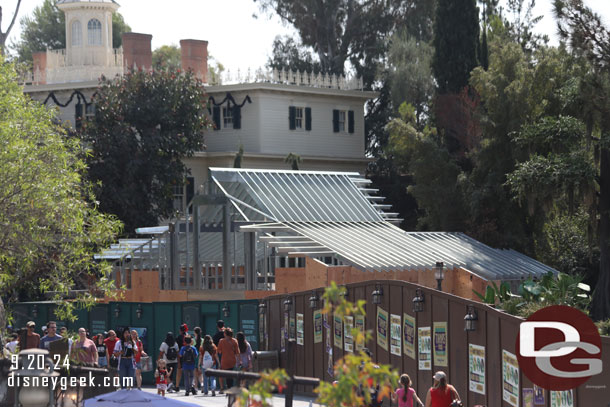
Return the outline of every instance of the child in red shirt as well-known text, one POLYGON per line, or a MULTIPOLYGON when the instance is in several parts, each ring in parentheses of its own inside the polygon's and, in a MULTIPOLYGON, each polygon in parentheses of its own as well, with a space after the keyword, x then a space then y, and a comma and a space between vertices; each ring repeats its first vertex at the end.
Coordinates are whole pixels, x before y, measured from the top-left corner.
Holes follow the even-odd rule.
POLYGON ((167 389, 168 380, 168 376, 170 376, 172 372, 172 367, 168 371, 166 367, 166 362, 164 359, 160 359, 156 362, 158 366, 155 372, 156 383, 157 389, 159 395, 165 396, 165 392, 167 389))

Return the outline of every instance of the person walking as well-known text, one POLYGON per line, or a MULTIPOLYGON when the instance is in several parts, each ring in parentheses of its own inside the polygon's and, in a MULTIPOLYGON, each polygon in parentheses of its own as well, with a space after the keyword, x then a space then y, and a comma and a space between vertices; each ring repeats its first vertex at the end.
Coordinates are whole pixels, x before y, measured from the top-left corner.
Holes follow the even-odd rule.
POLYGON ((398 402, 398 407, 415 407, 415 403, 416 401, 418 406, 424 406, 424 405, 417 395, 415 391, 411 386, 412 383, 410 377, 406 374, 401 374, 399 383, 403 386, 396 389, 395 393, 392 394, 392 402, 394 403, 398 402))
POLYGON ((57 333, 57 325, 55 321, 49 321, 47 324, 47 334, 41 338, 40 343, 40 348, 43 349, 49 350, 49 344, 54 341, 59 340, 64 338, 57 333))
POLYGON ((27 329, 26 335, 21 335, 19 338, 19 350, 21 351, 26 349, 39 348, 40 344, 40 335, 35 332, 36 325, 34 321, 28 321, 26 325, 27 329))
POLYGON ((434 381, 433 386, 427 392, 425 407, 450 407, 454 400, 461 400, 457 391, 452 385, 447 383, 446 374, 442 371, 437 371, 433 377, 434 381))
POLYGON ((184 377, 185 396, 189 396, 189 392, 196 396, 197 391, 193 385, 193 376, 194 372, 198 359, 198 352, 196 348, 192 345, 192 338, 188 335, 184 337, 184 346, 180 350, 179 354, 184 377))
POLYGON ((154 375, 156 380, 157 394, 165 397, 165 391, 167 390, 168 378, 172 372, 172 368, 170 368, 168 372, 165 359, 159 359, 157 362, 157 368, 154 375))
MULTIPOLYGON (((194 343, 193 344, 198 351, 199 352, 201 348, 203 340, 202 335, 201 337, 202 332, 200 327, 196 327, 193 329, 195 336, 193 339, 194 343)), ((201 392, 203 383, 202 382, 200 363, 197 363, 195 367, 194 376, 194 384, 201 392)))
POLYGON ((175 382, 176 375, 176 371, 178 368, 178 356, 179 348, 174 337, 173 332, 167 332, 165 340, 161 345, 159 349, 160 353, 159 352, 158 360, 162 359, 166 361, 167 367, 170 373, 168 377, 168 383, 167 392, 179 392, 179 383, 175 382))
POLYGON ((132 330, 131 335, 133 342, 137 345, 137 350, 134 355, 135 375, 136 380, 137 388, 141 390, 142 378, 141 371, 142 373, 142 364, 141 359, 143 355, 144 357, 149 356, 144 352, 143 347, 143 343, 139 338, 137 330, 132 330))
POLYGON ((137 345, 133 342, 129 328, 125 328, 121 336, 121 340, 117 341, 114 348, 114 355, 118 357, 119 369, 119 375, 121 383, 121 388, 125 388, 127 383, 129 382, 128 378, 131 378, 131 388, 133 385, 133 381, 135 377, 135 372, 133 358, 137 350, 137 345))
MULTIPOLYGON (((233 336, 233 332, 231 328, 227 327, 224 331, 224 338, 219 343, 217 350, 220 356, 220 365, 222 370, 235 370, 237 359, 240 353, 237 341, 233 336)), ((227 378, 226 381, 226 386, 230 389, 233 385, 233 379, 227 378)), ((222 387, 222 380, 220 394, 224 394, 224 390, 222 387)))
POLYGON ((103 333, 99 333, 95 338, 94 342, 96 346, 98 355, 98 362, 97 362, 100 367, 108 367, 108 359, 107 355, 108 355, 106 346, 104 342, 105 338, 103 333))
POLYGON ((218 347, 219 343, 224 337, 224 329, 225 329, 223 320, 218 320, 217 323, 217 331, 213 336, 213 341, 215 346, 218 347))
POLYGON ((70 359, 74 360, 79 363, 88 364, 97 364, 98 360, 98 356, 97 349, 94 342, 91 339, 87 338, 87 334, 86 329, 82 327, 78 329, 79 339, 73 343, 70 359))
POLYGON ((206 370, 220 365, 218 358, 217 349, 213 342, 211 335, 205 335, 200 351, 200 362, 203 378, 203 391, 206 396, 210 387, 212 392, 211 396, 215 396, 216 383, 214 377, 205 375, 206 370))
MULTIPOLYGON (((188 326, 185 322, 179 327, 180 333, 175 339, 179 350, 184 346, 184 339, 188 332, 188 326)), ((179 355, 177 361, 178 364, 176 376, 176 392, 178 392, 182 374, 181 359, 179 355)))

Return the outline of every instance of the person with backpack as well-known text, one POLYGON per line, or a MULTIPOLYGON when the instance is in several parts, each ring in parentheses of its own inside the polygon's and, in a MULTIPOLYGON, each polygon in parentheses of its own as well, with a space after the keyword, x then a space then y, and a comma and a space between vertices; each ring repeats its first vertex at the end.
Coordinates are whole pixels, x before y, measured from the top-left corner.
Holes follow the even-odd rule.
MULTIPOLYGON (((195 327, 193 331, 195 332, 195 336, 193 340, 194 342, 193 344, 198 351, 199 352, 201 348, 203 340, 202 335, 201 337, 202 332, 200 327, 195 327)), ((194 378, 194 384, 200 391, 202 388, 202 378, 201 374, 200 363, 197 363, 195 367, 194 378)))
POLYGON ((418 406, 423 407, 424 405, 417 395, 414 389, 410 387, 412 383, 410 377, 406 374, 402 374, 400 377, 400 384, 403 386, 399 388, 392 395, 392 403, 398 402, 398 407, 414 407, 416 402, 418 406))
POLYGON ((160 353, 159 352, 158 360, 162 359, 166 361, 167 367, 171 373, 168 377, 168 383, 167 392, 179 392, 179 383, 175 382, 176 375, 176 371, 178 368, 178 356, 179 348, 174 337, 173 332, 167 332, 165 340, 161 345, 159 349, 160 353))
POLYGON ((447 383, 446 374, 442 371, 437 371, 433 377, 434 381, 433 386, 428 390, 425 407, 449 407, 461 404, 459 395, 455 387, 447 383))
POLYGON ((196 364, 197 364, 199 354, 196 348, 192 344, 192 338, 188 335, 184 337, 184 346, 180 349, 179 354, 181 362, 181 366, 183 371, 184 382, 186 393, 185 391, 185 396, 189 396, 189 392, 196 396, 197 392, 193 384, 193 376, 196 364))
POLYGON ((214 367, 214 365, 218 366, 220 363, 218 359, 217 349, 213 342, 211 335, 206 335, 203 340, 200 350, 200 364, 203 377, 203 391, 206 396, 210 387, 212 392, 212 396, 215 396, 216 383, 214 377, 205 375, 206 370, 214 367))

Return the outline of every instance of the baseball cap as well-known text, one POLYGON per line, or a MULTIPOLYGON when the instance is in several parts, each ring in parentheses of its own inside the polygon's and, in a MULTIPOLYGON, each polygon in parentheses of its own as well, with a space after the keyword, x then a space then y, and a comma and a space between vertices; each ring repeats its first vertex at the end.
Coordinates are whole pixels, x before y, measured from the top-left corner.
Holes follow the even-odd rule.
POLYGON ((446 374, 442 371, 438 371, 433 375, 433 379, 439 381, 443 379, 446 379, 446 374))
POLYGON ((28 321, 26 325, 26 327, 35 326, 36 326, 35 322, 33 321, 28 321))

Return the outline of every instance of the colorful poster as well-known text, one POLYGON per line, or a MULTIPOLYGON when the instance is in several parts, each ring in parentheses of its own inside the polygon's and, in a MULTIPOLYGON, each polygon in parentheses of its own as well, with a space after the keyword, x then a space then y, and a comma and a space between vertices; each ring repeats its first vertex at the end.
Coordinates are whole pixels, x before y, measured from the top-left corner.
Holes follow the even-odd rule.
POLYGON ((447 322, 433 322, 434 358, 434 362, 435 366, 448 366, 448 341, 447 326, 447 322))
POLYGON ((343 348, 342 325, 342 320, 340 316, 334 316, 334 346, 342 349, 343 348))
POLYGON ((352 352, 353 354, 354 349, 354 345, 352 331, 354 323, 354 319, 353 316, 344 316, 344 350, 347 352, 352 352))
POLYGON ((390 353, 399 356, 402 354, 401 349, 402 336, 401 333, 401 315, 390 314, 390 340, 391 338, 390 347, 390 353))
POLYGON ((296 333, 296 318, 291 316, 290 318, 289 337, 291 339, 295 339, 296 333))
POLYGON ((534 405, 546 405, 545 398, 545 389, 541 388, 534 384, 534 405))
POLYGON ((515 355, 505 350, 502 350, 503 391, 503 400, 515 407, 519 407, 519 368, 517 359, 515 355))
POLYGON ((413 359, 417 358, 416 357, 415 352, 415 318, 405 314, 403 315, 404 323, 403 331, 404 339, 404 354, 413 359))
POLYGON ((354 320, 355 324, 355 328, 362 334, 362 339, 361 341, 356 343, 356 351, 360 351, 364 348, 364 344, 365 324, 365 316, 363 315, 356 315, 354 320))
POLYGON ((296 316, 296 341, 297 345, 304 345, 304 318, 303 314, 297 313, 296 316))
POLYGON ((379 346, 383 349, 387 351, 388 349, 387 335, 388 325, 388 313, 384 311, 381 307, 377 307, 377 342, 379 346))
POLYGON ((281 347, 280 351, 283 352, 287 351, 286 350, 286 345, 285 328, 283 327, 281 327, 281 347))
POLYGON ((332 330, 328 322, 328 315, 324 313, 323 318, 323 324, 326 330, 326 342, 325 340, 326 346, 326 353, 332 355, 332 336, 331 332, 332 330))
POLYGON ((551 407, 574 407, 573 394, 573 390, 569 390, 565 391, 550 391, 551 407))
POLYGON ((486 375, 485 354, 485 347, 473 344, 469 344, 469 390, 484 395, 486 387, 485 384, 486 375))
POLYGON ((321 310, 317 310, 313 312, 314 330, 314 344, 317 343, 321 343, 323 334, 322 331, 323 325, 323 321, 322 314, 321 310))
POLYGON ((534 407, 534 392, 533 388, 525 388, 522 390, 523 398, 523 407, 534 407))
POLYGON ((418 327, 418 339, 419 361, 419 370, 431 370, 432 364, 432 352, 431 327, 418 327))

